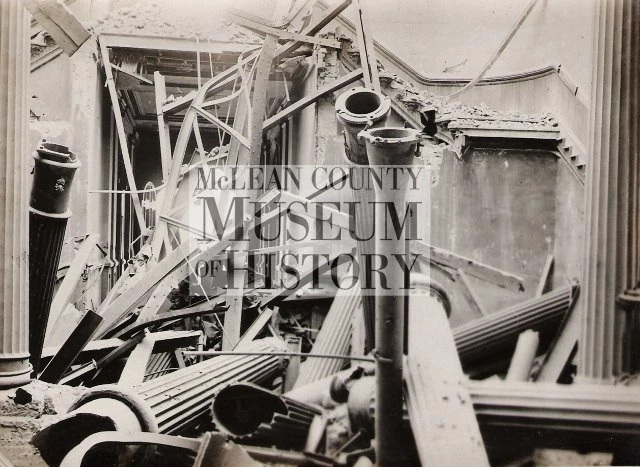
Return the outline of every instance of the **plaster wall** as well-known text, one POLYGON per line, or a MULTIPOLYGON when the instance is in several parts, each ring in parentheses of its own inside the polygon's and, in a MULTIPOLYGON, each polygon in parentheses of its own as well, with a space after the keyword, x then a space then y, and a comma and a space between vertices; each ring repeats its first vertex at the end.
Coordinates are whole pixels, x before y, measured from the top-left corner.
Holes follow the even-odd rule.
MULTIPOLYGON (((438 183, 432 191, 433 202, 431 216, 431 242, 435 245, 524 278, 525 292, 513 292, 489 284, 473 277, 469 278, 473 289, 484 309, 490 314, 534 295, 547 255, 553 253, 555 235, 558 161, 555 155, 548 151, 528 150, 470 148, 460 161, 451 151, 445 150, 438 183)), ((474 316, 466 313, 456 315, 456 310, 467 310, 468 306, 459 292, 459 286, 448 284, 453 296, 452 326, 465 321, 474 316)))
MULTIPOLYGON (((464 0, 406 0, 402 1, 368 0, 366 4, 375 39, 423 74, 430 76, 470 78, 476 75, 500 45, 530 0, 484 0, 480 2, 471 2, 464 0)), ((561 64, 580 87, 588 88, 591 78, 591 47, 593 34, 594 0, 540 0, 518 31, 509 45, 487 75, 502 75, 540 67, 550 64, 561 64)), ((353 15, 350 7, 346 14, 350 19, 353 15)))

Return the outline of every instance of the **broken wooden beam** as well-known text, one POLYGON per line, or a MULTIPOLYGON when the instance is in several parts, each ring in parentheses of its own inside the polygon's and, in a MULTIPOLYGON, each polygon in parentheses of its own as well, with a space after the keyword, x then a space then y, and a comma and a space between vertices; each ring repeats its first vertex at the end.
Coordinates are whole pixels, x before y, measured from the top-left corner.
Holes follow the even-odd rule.
POLYGON ((300 111, 308 106, 313 104, 323 97, 355 82, 362 78, 364 72, 359 68, 337 79, 333 82, 324 86, 316 91, 303 97, 297 101, 291 104, 276 114, 265 120, 263 124, 263 132, 280 124, 300 111))
POLYGON ((23 5, 43 28, 53 39, 58 46, 64 51, 66 55, 71 56, 91 37, 89 30, 85 28, 75 15, 66 7, 65 3, 57 0, 22 0, 23 5))
POLYGON ((548 255, 544 265, 538 285, 536 289, 536 296, 540 296, 547 292, 551 285, 551 281, 554 267, 554 255, 548 255))
POLYGON ((57 321, 60 316, 70 302, 74 292, 87 266, 91 254, 99 241, 99 235, 95 234, 89 234, 84 239, 80 247, 78 248, 62 282, 58 287, 52 301, 47 324, 45 338, 45 344, 50 336, 57 321))
POLYGON ((40 380, 51 383, 58 383, 81 352, 91 339, 95 331, 102 321, 102 319, 98 314, 91 310, 87 310, 81 320, 65 341, 61 347, 38 377, 40 380))
POLYGON ((417 240, 411 241, 411 252, 420 256, 418 257, 455 269, 461 269, 467 274, 491 283, 500 287, 515 291, 524 291, 524 279, 496 268, 457 254, 448 250, 430 245, 424 242, 417 240))

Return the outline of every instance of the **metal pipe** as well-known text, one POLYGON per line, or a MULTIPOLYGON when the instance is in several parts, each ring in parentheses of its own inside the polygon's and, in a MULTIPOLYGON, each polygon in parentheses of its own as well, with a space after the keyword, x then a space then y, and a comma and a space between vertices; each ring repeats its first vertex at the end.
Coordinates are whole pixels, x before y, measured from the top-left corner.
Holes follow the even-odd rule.
MULTIPOLYGON (((374 218, 371 214, 371 208, 375 199, 375 194, 371 187, 371 176, 368 169, 369 163, 364 142, 357 139, 360 131, 370 128, 384 126, 391 111, 391 102, 389 98, 381 94, 366 88, 356 87, 341 94, 337 99, 335 104, 337 120, 344 128, 343 133, 345 140, 345 153, 350 170, 352 193, 355 208, 352 214, 355 218, 355 232, 357 240, 357 248, 360 259, 360 264, 364 264, 365 255, 375 253, 374 224, 374 218)), ((375 345, 375 297, 372 290, 365 290, 366 284, 361 280, 365 333, 365 351, 369 350, 375 345)))
POLYGON ((408 177, 404 170, 413 164, 421 135, 416 129, 393 128, 384 127, 362 131, 357 137, 365 142, 368 160, 372 166, 389 166, 381 182, 374 185, 376 198, 375 241, 376 256, 382 261, 388 261, 389 266, 384 277, 377 275, 375 284, 376 292, 375 308, 376 326, 376 373, 377 389, 376 412, 385 415, 375 418, 376 464, 384 467, 398 464, 404 453, 402 435, 402 407, 403 403, 402 380, 402 364, 404 337, 404 318, 406 302, 405 292, 409 284, 409 277, 392 258, 403 257, 408 265, 408 247, 406 229, 394 230, 386 215, 386 210, 394 208, 397 214, 407 212, 405 203, 408 177))
POLYGON ((280 448, 288 448, 299 449, 303 448, 308 434, 309 428, 314 417, 323 413, 320 408, 291 399, 285 396, 281 396, 253 384, 240 383, 226 386, 216 394, 212 404, 212 417, 219 430, 232 436, 237 440, 254 444, 274 445, 280 448))
POLYGON ((326 359, 347 360, 367 362, 374 362, 374 358, 345 355, 325 354, 313 354, 301 352, 275 352, 267 353, 238 351, 183 351, 183 355, 188 356, 208 356, 231 355, 247 355, 260 356, 265 355, 288 356, 293 357, 295 356, 322 359, 326 359))
POLYGON ((334 407, 336 402, 346 402, 348 394, 347 390, 350 382, 355 379, 359 378, 364 374, 372 375, 375 370, 375 366, 369 363, 364 364, 344 370, 322 379, 302 386, 298 386, 284 394, 288 397, 305 403, 317 405, 326 408, 334 407))
MULTIPOLYGON (((220 356, 145 382, 132 389, 111 385, 96 386, 80 397, 71 407, 65 417, 37 433, 33 440, 47 462, 51 464, 50 459, 60 461, 68 451, 89 435, 101 430, 90 424, 74 424, 67 421, 76 418, 79 413, 89 412, 97 417, 110 417, 108 407, 113 398, 125 404, 140 422, 141 430, 166 434, 178 434, 196 425, 208 413, 213 395, 223 387, 231 383, 242 381, 259 383, 275 376, 281 371, 286 361, 283 357, 267 355, 258 357, 254 356, 220 356), (92 401, 96 401, 87 409, 82 407, 92 401)), ((255 341, 246 345, 245 349, 257 352, 285 351, 288 347, 279 339, 269 338, 255 341)), ((104 423, 115 425, 119 430, 117 421, 112 419, 104 423)))
POLYGON ((55 283, 67 222, 72 213, 68 208, 72 182, 76 170, 80 165, 76 155, 65 146, 46 142, 42 140, 34 154, 35 166, 29 211, 29 285, 29 345, 30 359, 34 372, 38 374, 41 355, 55 283))

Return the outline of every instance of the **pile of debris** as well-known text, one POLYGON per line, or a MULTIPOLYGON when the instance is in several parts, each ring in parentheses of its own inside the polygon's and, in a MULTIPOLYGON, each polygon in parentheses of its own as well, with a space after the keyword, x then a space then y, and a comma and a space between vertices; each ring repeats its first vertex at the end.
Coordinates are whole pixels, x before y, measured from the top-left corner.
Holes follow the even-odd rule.
MULTIPOLYGON (((45 142, 38 148, 31 216, 33 254, 31 268, 31 359, 37 379, 62 387, 73 387, 73 401, 64 412, 45 398, 39 411, 46 419, 31 441, 48 465, 161 465, 184 466, 248 465, 486 465, 533 453, 534 447, 550 447, 569 432, 573 449, 620 449, 603 434, 612 433, 633 445, 640 422, 640 404, 634 391, 617 388, 615 400, 603 386, 546 384, 535 382, 550 356, 580 290, 577 281, 548 291, 548 269, 536 294, 502 310, 494 310, 452 329, 448 320, 452 306, 446 289, 423 274, 433 268, 463 279, 466 274, 520 294, 524 281, 515 275, 415 239, 400 237, 386 243, 362 235, 373 221, 357 206, 352 214, 331 211, 334 218, 317 215, 318 223, 334 221, 347 231, 355 218, 356 239, 345 246, 335 241, 325 263, 308 268, 281 267, 282 284, 274 286, 243 254, 249 250, 287 251, 327 245, 284 242, 274 245, 244 243, 244 233, 294 212, 294 206, 310 202, 332 188, 336 181, 306 197, 279 189, 267 190, 259 196, 260 211, 238 213, 235 226, 214 238, 175 217, 182 207, 173 199, 197 168, 221 160, 242 167, 261 164, 263 133, 326 95, 362 79, 366 86, 350 89, 337 99, 334 112, 344 131, 344 154, 354 177, 372 175, 359 169, 390 164, 411 167, 433 123, 474 125, 478 123, 553 128, 558 125, 550 115, 525 116, 450 103, 410 88, 402 80, 379 71, 367 23, 358 24, 360 67, 310 98, 291 103, 288 96, 267 112, 266 88, 271 68, 305 43, 336 48, 335 40, 313 37, 351 2, 340 2, 299 33, 268 26, 248 17, 241 20, 266 36, 261 51, 239 56, 237 65, 208 80, 190 95, 167 99, 159 71, 154 74, 163 162, 164 187, 155 228, 140 229, 143 246, 97 309, 80 313, 73 307, 72 292, 85 268, 96 238, 87 236, 54 297, 54 284, 66 225, 68 192, 78 160, 68 147, 45 142), (342 256, 365 258, 373 252, 390 259, 415 255, 420 267, 387 277, 390 293, 374 293, 353 270, 332 279, 335 285, 324 297, 309 297, 309 284, 332 275, 342 256), (392 101, 380 88, 398 90, 394 98, 425 112, 425 128, 387 127, 392 101), (198 133, 198 118, 206 119, 228 134, 228 143, 206 152, 198 133), (212 267, 221 258, 228 260, 224 283, 205 286, 195 267, 212 267), (184 110, 184 122, 172 152, 165 114, 184 110), (216 104, 238 99, 233 128, 211 113, 216 104), (202 159, 185 167, 183 157, 193 131, 202 159), (214 90, 234 82, 232 92, 213 101, 214 90), (40 181, 57 177, 53 193, 41 188, 40 181), (243 249, 230 251, 238 235, 243 249), (189 242, 189 234, 200 234, 199 242, 189 242), (289 200, 287 211, 273 208, 289 200), (436 108, 437 120, 427 114, 436 108)), ((129 159, 106 45, 102 54, 123 156, 129 159)), ((378 187, 351 192, 354 199, 403 204, 405 195, 378 187)), ((144 27, 136 12, 125 10, 111 26, 144 27)), ((30 404, 30 391, 45 383, 33 382, 13 393, 13 405, 30 404)), ((564 361, 554 380, 572 382, 572 364, 564 361)), ((204 190, 188 194, 189 202, 202 201, 204 190)), ((142 11, 145 25, 155 7, 142 11)), ((132 198, 139 202, 134 184, 130 180, 132 198)))

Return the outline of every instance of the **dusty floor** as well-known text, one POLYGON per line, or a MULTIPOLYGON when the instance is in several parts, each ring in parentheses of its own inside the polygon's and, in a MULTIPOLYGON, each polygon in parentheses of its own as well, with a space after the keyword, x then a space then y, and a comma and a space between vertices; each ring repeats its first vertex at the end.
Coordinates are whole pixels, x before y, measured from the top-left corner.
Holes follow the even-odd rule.
POLYGON ((83 389, 66 386, 53 385, 38 381, 33 381, 28 385, 18 388, 0 391, 0 451, 15 467, 28 466, 46 466, 35 447, 30 444, 30 440, 33 435, 40 427, 56 418, 58 414, 63 414, 78 396, 82 393, 83 389))

